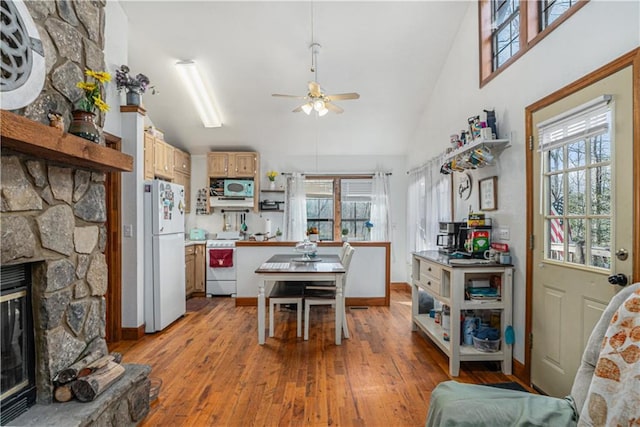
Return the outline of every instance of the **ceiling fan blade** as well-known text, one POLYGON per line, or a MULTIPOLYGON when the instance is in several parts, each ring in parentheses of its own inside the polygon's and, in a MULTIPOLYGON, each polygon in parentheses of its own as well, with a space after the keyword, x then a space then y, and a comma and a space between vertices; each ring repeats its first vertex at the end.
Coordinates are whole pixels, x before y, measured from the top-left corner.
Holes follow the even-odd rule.
POLYGON ((297 107, 293 110, 291 111, 294 112, 298 112, 302 111, 302 105, 301 105, 297 107))
POLYGON ((272 96, 277 97, 282 97, 298 99, 305 99, 308 97, 304 96, 291 95, 281 94, 272 94, 272 96))
POLYGON ((344 112, 344 110, 340 107, 330 102, 325 102, 325 107, 329 110, 337 114, 340 114, 344 112))
POLYGON ((310 81, 308 85, 309 90, 309 94, 313 97, 322 97, 320 85, 316 82, 314 81, 310 81))
POLYGON ((357 93, 341 93, 343 94, 339 94, 325 95, 325 98, 329 99, 330 101, 341 100, 346 100, 359 99, 360 95, 357 93))

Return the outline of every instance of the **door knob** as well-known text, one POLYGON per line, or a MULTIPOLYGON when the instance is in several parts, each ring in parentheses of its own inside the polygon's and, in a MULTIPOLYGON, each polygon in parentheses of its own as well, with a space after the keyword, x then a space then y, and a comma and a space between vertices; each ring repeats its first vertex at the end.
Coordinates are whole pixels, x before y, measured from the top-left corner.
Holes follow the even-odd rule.
POLYGON ((627 259, 629 254, 627 250, 623 248, 621 248, 617 250, 615 254, 618 259, 622 261, 626 260, 627 259))
POLYGON ((628 280, 626 275, 624 274, 619 273, 619 274, 610 275, 608 278, 608 282, 613 285, 624 286, 628 285, 628 280))

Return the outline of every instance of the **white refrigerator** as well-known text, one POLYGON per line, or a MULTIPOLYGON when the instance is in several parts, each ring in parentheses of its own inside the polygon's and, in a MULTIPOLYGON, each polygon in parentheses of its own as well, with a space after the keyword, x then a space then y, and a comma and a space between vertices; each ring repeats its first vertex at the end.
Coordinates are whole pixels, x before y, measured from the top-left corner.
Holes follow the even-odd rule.
POLYGON ((185 214, 184 187, 180 185, 159 180, 144 182, 145 240, 144 308, 145 318, 145 332, 150 333, 160 331, 186 313, 184 241, 185 240, 184 227, 185 214))

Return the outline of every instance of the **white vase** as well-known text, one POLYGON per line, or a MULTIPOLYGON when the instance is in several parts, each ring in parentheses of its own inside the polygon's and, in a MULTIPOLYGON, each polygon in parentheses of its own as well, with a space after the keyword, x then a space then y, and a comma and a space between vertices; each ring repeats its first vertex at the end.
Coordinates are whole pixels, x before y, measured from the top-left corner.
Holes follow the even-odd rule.
POLYGON ((275 180, 273 181, 269 181, 269 188, 270 190, 274 190, 276 189, 276 185, 275 180))

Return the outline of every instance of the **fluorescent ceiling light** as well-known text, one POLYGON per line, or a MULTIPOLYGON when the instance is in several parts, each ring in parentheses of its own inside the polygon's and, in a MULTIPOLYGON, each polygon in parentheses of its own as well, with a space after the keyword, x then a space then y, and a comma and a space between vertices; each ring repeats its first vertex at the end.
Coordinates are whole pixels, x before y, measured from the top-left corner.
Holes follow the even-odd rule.
POLYGON ((206 87, 196 66, 195 62, 191 61, 181 61, 176 63, 176 67, 180 74, 205 127, 222 127, 222 121, 213 101, 206 87))

